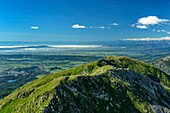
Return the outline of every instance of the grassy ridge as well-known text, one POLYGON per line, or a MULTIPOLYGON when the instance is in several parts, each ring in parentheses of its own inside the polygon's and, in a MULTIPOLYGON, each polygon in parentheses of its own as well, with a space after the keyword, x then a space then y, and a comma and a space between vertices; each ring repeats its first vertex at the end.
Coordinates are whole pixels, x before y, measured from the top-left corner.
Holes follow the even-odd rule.
POLYGON ((111 65, 117 68, 127 68, 135 71, 143 75, 148 77, 153 80, 162 84, 163 85, 170 87, 170 76, 168 75, 164 72, 155 67, 144 62, 132 59, 131 59, 127 57, 121 56, 123 57, 106 57, 106 58, 99 61, 98 64, 99 65, 103 66, 104 65, 111 65))
MULTIPOLYGON (((111 69, 118 68, 127 68, 135 71, 153 80, 162 84, 168 88, 170 85, 169 80, 169 76, 165 73, 154 67, 143 62, 142 62, 125 57, 106 57, 104 59, 87 64, 82 65, 70 70, 63 71, 56 73, 44 76, 44 77, 37 79, 21 87, 16 90, 11 94, 0 101, 0 112, 6 113, 11 112, 17 112, 17 110, 20 110, 20 112, 38 112, 44 109, 44 106, 48 106, 53 97, 56 93, 56 87, 57 87, 61 84, 62 84, 63 80, 71 81, 77 79, 77 77, 82 76, 92 76, 101 74, 106 72, 111 69)), ((133 96, 130 91, 128 94, 129 95, 133 96)), ((126 83, 123 85, 127 85, 126 83)))

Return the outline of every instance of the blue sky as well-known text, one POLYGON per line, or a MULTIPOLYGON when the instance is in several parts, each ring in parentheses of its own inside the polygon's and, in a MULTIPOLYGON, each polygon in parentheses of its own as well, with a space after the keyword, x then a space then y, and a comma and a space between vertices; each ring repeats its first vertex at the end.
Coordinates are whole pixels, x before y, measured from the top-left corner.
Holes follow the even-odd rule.
POLYGON ((150 37, 148 38, 170 37, 170 0, 0 0, 0 41, 46 41, 44 40, 53 41, 83 41, 114 40, 132 38, 143 38, 150 37))

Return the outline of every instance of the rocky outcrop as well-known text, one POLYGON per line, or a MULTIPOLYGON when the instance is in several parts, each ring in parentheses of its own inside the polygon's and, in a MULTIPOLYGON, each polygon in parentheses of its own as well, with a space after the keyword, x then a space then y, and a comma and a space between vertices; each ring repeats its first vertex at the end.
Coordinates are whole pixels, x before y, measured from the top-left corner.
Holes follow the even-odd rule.
POLYGON ((68 77, 60 83, 60 85, 55 88, 56 92, 55 96, 54 96, 49 105, 45 108, 43 112, 55 112, 53 111, 62 112, 83 112, 81 113, 97 112, 101 113, 106 112, 149 112, 153 111, 156 112, 170 112, 170 107, 169 103, 170 95, 163 87, 163 86, 136 72, 132 70, 120 69, 112 69, 103 74, 95 76, 80 76, 75 79, 71 81, 67 82, 68 77))

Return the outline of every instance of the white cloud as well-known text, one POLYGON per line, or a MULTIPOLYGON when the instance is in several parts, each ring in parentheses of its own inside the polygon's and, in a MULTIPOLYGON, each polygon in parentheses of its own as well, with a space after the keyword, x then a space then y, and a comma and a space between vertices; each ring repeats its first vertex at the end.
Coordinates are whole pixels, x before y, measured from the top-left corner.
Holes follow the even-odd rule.
POLYGON ((162 30, 162 32, 167 32, 164 30, 162 30))
POLYGON ((167 34, 170 34, 170 32, 168 32, 166 31, 167 34))
POLYGON ((122 39, 125 40, 138 41, 145 41, 158 40, 170 40, 170 37, 167 36, 167 37, 154 38, 145 38, 135 39, 137 38, 129 39, 122 39))
POLYGON ((138 22, 139 24, 148 25, 152 25, 159 24, 165 22, 169 22, 170 20, 168 19, 160 19, 156 16, 147 16, 149 17, 144 17, 139 19, 138 22))
POLYGON ((84 28, 86 27, 78 24, 76 24, 71 27, 73 28, 84 28))
POLYGON ((31 26, 31 29, 38 29, 38 27, 36 26, 31 26))
POLYGON ((111 25, 118 26, 120 24, 116 23, 112 23, 111 25))
MULTIPOLYGON (((143 17, 139 19, 138 18, 138 22, 134 24, 130 25, 133 27, 137 26, 135 27, 142 29, 146 29, 150 26, 148 25, 158 25, 165 24, 169 25, 170 20, 168 19, 161 19, 156 16, 150 16, 146 17, 143 17)), ((155 31, 154 29, 153 31, 155 31)), ((159 32, 158 30, 157 32, 159 32)))
POLYGON ((103 26, 101 26, 97 28, 105 29, 105 27, 103 26))
POLYGON ((110 27, 98 26, 91 26, 88 28, 95 29, 110 29, 112 27, 108 26, 110 27))
POLYGON ((60 48, 89 48, 102 47, 102 45, 49 45, 49 47, 60 48))
POLYGON ((142 29, 147 29, 148 27, 144 25, 138 25, 135 27, 142 29))
POLYGON ((130 25, 133 27, 135 27, 135 24, 130 25))
POLYGON ((163 29, 161 30, 157 30, 153 29, 152 31, 162 32, 165 33, 170 34, 170 32, 163 29))
POLYGON ((170 32, 165 30, 160 30, 165 33, 170 34, 170 32))

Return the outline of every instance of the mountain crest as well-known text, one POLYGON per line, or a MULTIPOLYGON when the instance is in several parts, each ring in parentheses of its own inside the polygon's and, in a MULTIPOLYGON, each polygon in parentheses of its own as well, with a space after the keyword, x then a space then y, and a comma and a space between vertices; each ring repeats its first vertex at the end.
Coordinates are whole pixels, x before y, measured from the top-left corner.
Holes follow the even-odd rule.
POLYGON ((43 77, 33 81, 21 87, 16 90, 11 94, 0 101, 0 112, 6 113, 9 112, 42 112, 46 113, 51 112, 97 112, 101 113, 106 112, 166 112, 170 112, 169 97, 170 99, 169 86, 169 75, 154 67, 143 62, 128 58, 129 57, 110 57, 110 56, 101 60, 79 66, 73 69, 69 70, 63 71, 49 75, 43 77))

